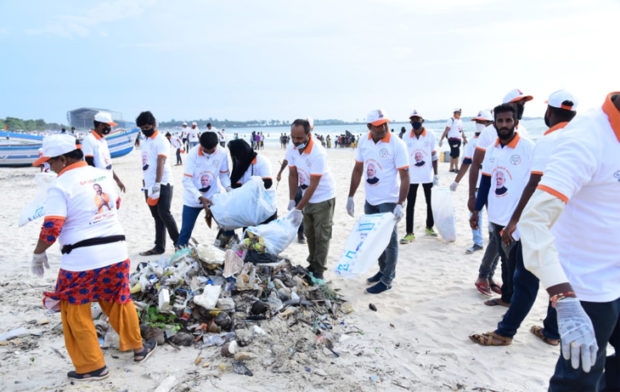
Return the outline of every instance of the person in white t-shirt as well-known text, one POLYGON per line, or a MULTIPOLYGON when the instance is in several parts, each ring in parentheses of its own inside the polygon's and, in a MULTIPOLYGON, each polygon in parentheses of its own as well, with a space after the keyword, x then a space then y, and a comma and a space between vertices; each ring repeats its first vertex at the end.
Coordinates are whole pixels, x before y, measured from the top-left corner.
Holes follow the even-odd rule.
POLYGON ((461 141, 464 145, 467 144, 467 139, 464 132, 463 124, 461 118, 461 108, 456 108, 453 112, 453 116, 447 121, 445 129, 439 141, 439 146, 441 147, 444 138, 447 138, 450 149, 450 171, 453 172, 458 173, 458 159, 460 155, 460 151, 461 141))
POLYGON ((140 113, 136 120, 137 124, 145 138, 141 146, 142 158, 143 182, 145 189, 147 203, 155 222, 155 247, 139 254, 143 256, 158 255, 165 253, 166 230, 176 249, 179 235, 176 222, 170 211, 173 189, 170 161, 169 159, 170 143, 158 130, 155 118, 150 111, 140 113))
POLYGON ((226 132, 224 128, 223 128, 217 132, 218 134, 220 145, 223 148, 227 147, 226 146, 226 141, 227 137, 226 136, 226 132))
POLYGON ((105 136, 110 133, 112 126, 118 126, 112 119, 110 112, 98 111, 94 117, 94 128, 82 141, 82 149, 86 162, 91 166, 107 170, 111 170, 115 181, 122 192, 126 190, 124 185, 112 168, 111 156, 105 136))
POLYGON ((46 161, 58 175, 57 180, 48 190, 45 206, 45 217, 34 252, 31 267, 32 273, 40 277, 49 266, 46 252, 58 239, 62 254, 59 273, 54 291, 44 293, 43 305, 47 308, 61 313, 65 345, 75 369, 67 374, 69 380, 100 380, 109 376, 91 316, 91 302, 98 302, 104 312, 109 318, 110 324, 119 335, 121 351, 134 350, 134 361, 141 362, 151 355, 156 346, 154 339, 142 343, 138 316, 130 295, 129 282, 130 263, 123 230, 118 220, 117 211, 120 205, 120 198, 115 186, 111 172, 90 166, 83 159, 83 154, 76 144, 76 138, 66 134, 45 137, 42 144, 42 156, 33 163, 34 167, 46 161))
POLYGON ((193 148, 199 144, 200 133, 198 128, 198 124, 195 122, 193 122, 191 128, 187 131, 187 135, 189 144, 189 149, 193 148))
POLYGON ((402 139, 406 144, 409 156, 409 170, 410 186, 407 198, 406 219, 406 236, 400 240, 400 244, 407 244, 415 239, 414 230, 414 209, 418 187, 421 185, 423 189, 427 208, 426 224, 425 235, 438 236, 433 229, 434 224, 431 201, 431 194, 433 185, 438 185, 437 164, 437 156, 435 142, 435 138, 432 132, 427 131, 423 125, 424 119, 421 113, 414 109, 409 118, 413 129, 410 132, 403 135, 402 139))
POLYGON ((185 122, 183 122, 181 131, 180 136, 182 144, 182 148, 186 150, 187 151, 189 151, 189 146, 188 141, 189 133, 188 124, 185 122))
POLYGON ((392 212, 395 218, 394 227, 389 243, 379 258, 379 272, 367 279, 367 283, 375 284, 365 290, 371 294, 378 294, 390 289, 394 278, 398 255, 397 223, 404 215, 403 206, 409 190, 409 159, 405 143, 395 135, 393 138, 388 128, 389 120, 384 111, 378 109, 370 112, 367 116, 368 135, 359 139, 346 208, 349 215, 354 218, 354 196, 362 179, 363 173, 366 173, 365 188, 365 199, 364 212, 368 214, 392 212))
POLYGON ((166 135, 165 135, 172 147, 174 149, 176 153, 176 157, 177 161, 176 166, 182 165, 181 152, 182 144, 180 138, 176 135, 174 135, 167 131, 166 135))
POLYGON ((335 184, 328 166, 326 152, 320 143, 316 142, 311 132, 311 126, 309 121, 305 119, 296 119, 291 126, 291 134, 292 146, 287 150, 286 159, 289 165, 289 204, 288 209, 294 211, 296 221, 300 218, 303 210, 303 221, 309 254, 307 260, 309 264, 308 271, 312 278, 322 280, 326 265, 332 231, 335 202, 335 184), (302 189, 303 194, 299 203, 294 202, 298 187, 302 189))
POLYGON ((558 359, 549 389, 553 391, 591 391, 620 389, 620 363, 617 358, 620 348, 620 259, 620 242, 617 235, 620 231, 620 113, 620 92, 611 92, 602 106, 577 117, 560 133, 544 169, 544 174, 536 190, 524 210, 518 226, 523 245, 525 267, 539 278, 549 295, 557 313, 562 355, 558 359), (609 343, 616 353, 607 357, 609 343))

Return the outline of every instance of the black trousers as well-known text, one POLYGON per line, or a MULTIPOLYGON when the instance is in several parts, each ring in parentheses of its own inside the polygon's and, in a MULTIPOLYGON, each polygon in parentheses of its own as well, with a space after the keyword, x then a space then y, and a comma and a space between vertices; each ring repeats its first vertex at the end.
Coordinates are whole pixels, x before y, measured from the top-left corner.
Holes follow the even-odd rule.
POLYGON ((171 202, 173 193, 173 186, 168 184, 164 185, 161 185, 160 197, 156 206, 149 206, 150 211, 155 221, 155 249, 158 251, 165 251, 166 231, 167 231, 174 245, 176 246, 179 238, 179 232, 175 220, 170 211, 171 202))
POLYGON ((176 149, 176 154, 177 164, 182 164, 183 162, 182 163, 181 153, 181 149, 179 148, 176 149))
MULTIPOLYGON (((411 184, 407 197, 406 218, 406 234, 413 233, 414 219, 414 210, 417 193, 418 186, 419 184, 411 184)), ((427 228, 432 228, 434 224, 431 202, 431 189, 433 185, 432 183, 424 183, 426 184, 421 184, 424 190, 425 199, 427 208, 426 225, 427 228)))
MULTIPOLYGON (((298 187, 297 190, 295 197, 295 205, 297 205, 301 200, 303 196, 303 193, 301 187, 298 187)), ((304 227, 303 222, 302 222, 298 229, 298 236, 303 236, 304 234, 304 227)))

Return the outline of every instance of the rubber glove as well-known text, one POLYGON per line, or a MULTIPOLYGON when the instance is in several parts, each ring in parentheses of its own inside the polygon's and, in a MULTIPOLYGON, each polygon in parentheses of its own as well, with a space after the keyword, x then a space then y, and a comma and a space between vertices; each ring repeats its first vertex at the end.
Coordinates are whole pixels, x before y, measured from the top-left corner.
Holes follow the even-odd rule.
POLYGON ((434 175, 433 180, 433 186, 438 186, 439 184, 439 179, 438 175, 434 175))
POLYGON ((31 265, 31 272, 35 275, 40 277, 44 275, 44 267, 48 269, 50 268, 48 261, 47 256, 45 252, 38 254, 33 254, 31 265))
POLYGON ((232 187, 230 186, 226 187, 225 190, 226 192, 230 192, 232 189, 232 187))
POLYGON ((576 298, 568 297, 559 300, 556 304, 555 308, 557 312, 559 334, 561 339, 561 349, 564 359, 571 360, 571 364, 574 369, 578 369, 581 361, 581 366, 584 372, 588 373, 593 365, 595 365, 598 348, 592 322, 581 305, 580 301, 576 298))
POLYGON ((297 209, 293 209, 290 214, 292 223, 296 226, 300 226, 303 220, 303 214, 301 210, 297 209))
POLYGON ((296 204, 294 200, 289 200, 288 207, 288 211, 290 211, 294 209, 296 204))
POLYGON ((155 183, 149 190, 148 198, 149 197, 154 200, 159 199, 161 190, 161 183, 155 183))
POLYGON ((354 217, 354 201, 353 197, 349 197, 347 200, 346 207, 347 213, 352 217, 354 217))
POLYGON ((450 190, 452 191, 456 191, 456 190, 458 186, 458 182, 454 181, 450 186, 450 190))
POLYGON ((399 221, 404 215, 403 208, 401 204, 397 204, 393 211, 396 221, 399 221))
POLYGON ((443 143, 443 140, 440 140, 439 143, 439 147, 441 147, 443 143))

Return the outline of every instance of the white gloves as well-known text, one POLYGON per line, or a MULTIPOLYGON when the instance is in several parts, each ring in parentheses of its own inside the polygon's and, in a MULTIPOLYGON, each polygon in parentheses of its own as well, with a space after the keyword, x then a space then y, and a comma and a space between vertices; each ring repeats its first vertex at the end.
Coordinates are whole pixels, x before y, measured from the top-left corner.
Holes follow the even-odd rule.
POLYGON ((299 227, 301 224, 303 220, 303 214, 301 210, 297 209, 293 209, 290 213, 292 223, 296 226, 299 227))
POLYGON ((229 186, 225 188, 225 191, 228 192, 232 191, 232 187, 230 186, 229 186))
POLYGON ((294 209, 296 204, 294 200, 289 200, 288 207, 287 207, 289 212, 290 211, 294 209))
POLYGON ((452 191, 456 191, 456 190, 458 186, 458 182, 454 181, 450 186, 450 190, 452 191))
POLYGON ((348 214, 352 217, 354 217, 354 201, 353 197, 348 197, 346 205, 346 209, 348 214))
POLYGON ((443 142, 443 140, 440 140, 439 143, 439 147, 441 147, 443 142))
POLYGON ((148 197, 154 200, 159 199, 160 195, 161 187, 161 183, 156 183, 149 189, 148 193, 148 197))
POLYGON ((433 186, 438 186, 439 184, 439 179, 438 175, 434 175, 433 180, 433 186))
POLYGON ((404 215, 404 213, 403 208, 401 204, 397 204, 393 211, 396 221, 399 221, 404 215))
POLYGON ((589 372, 594 363, 595 365, 598 348, 592 322, 582 307, 577 298, 568 297, 559 300, 556 304, 558 327, 561 340, 561 349, 564 359, 571 360, 571 364, 574 369, 578 369, 581 361, 581 366, 584 372, 589 372))
POLYGON ((31 272, 35 275, 40 277, 44 275, 44 267, 48 269, 50 268, 48 261, 47 256, 45 252, 38 254, 33 254, 31 265, 31 272))

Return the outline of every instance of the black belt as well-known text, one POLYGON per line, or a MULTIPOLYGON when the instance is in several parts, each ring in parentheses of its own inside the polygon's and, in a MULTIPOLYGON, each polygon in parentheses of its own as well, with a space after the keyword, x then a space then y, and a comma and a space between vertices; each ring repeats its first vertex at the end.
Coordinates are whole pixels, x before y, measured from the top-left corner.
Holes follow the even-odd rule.
POLYGON ((93 238, 80 241, 74 244, 64 245, 61 249, 61 254, 68 254, 74 249, 81 247, 91 246, 104 244, 117 242, 121 241, 125 241, 125 235, 114 235, 110 236, 103 237, 93 238))

